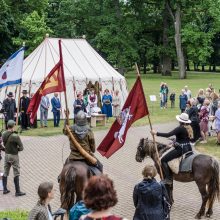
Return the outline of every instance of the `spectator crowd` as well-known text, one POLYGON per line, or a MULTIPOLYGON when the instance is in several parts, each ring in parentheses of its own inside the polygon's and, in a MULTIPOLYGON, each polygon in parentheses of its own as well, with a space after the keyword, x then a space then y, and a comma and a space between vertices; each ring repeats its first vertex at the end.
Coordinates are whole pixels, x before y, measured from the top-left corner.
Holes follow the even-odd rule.
MULTIPOLYGON (((107 122, 110 117, 116 117, 119 115, 121 106, 121 100, 120 95, 118 90, 113 91, 111 92, 107 89, 102 93, 95 88, 97 87, 87 87, 83 92, 79 91, 76 92, 76 97, 73 103, 73 116, 75 117, 78 112, 82 110, 86 113, 88 117, 92 114, 105 114, 107 118, 107 122)), ((22 130, 26 130, 30 128, 37 128, 37 115, 33 123, 30 122, 30 116, 27 111, 31 100, 34 94, 32 92, 28 98, 28 91, 23 89, 20 99, 19 103, 19 107, 16 106, 16 102, 14 98, 14 94, 10 91, 7 95, 7 98, 3 101, 1 111, 4 115, 5 129, 7 129, 7 123, 10 119, 16 121, 17 112, 18 114, 19 122, 22 130)), ((59 127, 60 123, 60 119, 62 111, 61 101, 58 93, 54 92, 54 97, 50 100, 48 96, 42 96, 39 109, 40 109, 40 124, 41 128, 48 127, 48 113, 50 109, 53 114, 54 127, 59 127)))
MULTIPOLYGON (((181 113, 187 113, 191 122, 191 126, 193 130, 194 136, 190 143, 194 144, 198 141, 203 144, 207 143, 207 137, 210 136, 216 132, 217 134, 217 140, 216 145, 220 145, 220 97, 218 92, 216 92, 211 83, 206 89, 199 89, 198 93, 193 95, 191 91, 187 85, 182 89, 179 98, 179 108, 181 113)), ((169 89, 167 84, 162 82, 160 86, 160 105, 161 109, 167 108, 168 96, 170 100, 171 108, 175 108, 176 95, 174 91, 169 94, 169 89)))

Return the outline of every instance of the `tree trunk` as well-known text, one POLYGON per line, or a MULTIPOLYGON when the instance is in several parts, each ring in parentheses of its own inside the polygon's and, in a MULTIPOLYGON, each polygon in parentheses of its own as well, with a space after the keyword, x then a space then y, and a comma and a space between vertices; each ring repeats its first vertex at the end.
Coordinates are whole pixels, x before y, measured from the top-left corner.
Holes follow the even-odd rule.
POLYGON ((177 57, 179 72, 179 78, 181 79, 185 79, 186 77, 185 60, 182 47, 181 38, 181 13, 180 6, 181 5, 177 4, 177 8, 175 14, 175 20, 174 24, 175 30, 175 43, 176 47, 177 57))
POLYGON ((216 72, 216 66, 217 65, 213 64, 213 68, 212 71, 215 72, 216 72))
POLYGON ((174 71, 175 69, 175 61, 173 59, 171 62, 171 70, 174 71))
POLYGON ((147 72, 147 65, 146 52, 144 55, 143 64, 144 70, 144 74, 148 73, 147 72))
POLYGON ((196 63, 194 61, 194 71, 198 70, 197 69, 196 63))
POLYGON ((205 65, 202 65, 202 70, 204 73, 205 69, 205 65))
MULTIPOLYGON (((168 11, 166 7, 165 7, 163 15, 163 47, 166 52, 166 48, 170 47, 169 46, 168 31, 169 24, 168 23, 168 11)), ((164 51, 162 58, 162 75, 164 76, 168 75, 171 76, 171 60, 172 62, 170 55, 165 52, 164 51)))

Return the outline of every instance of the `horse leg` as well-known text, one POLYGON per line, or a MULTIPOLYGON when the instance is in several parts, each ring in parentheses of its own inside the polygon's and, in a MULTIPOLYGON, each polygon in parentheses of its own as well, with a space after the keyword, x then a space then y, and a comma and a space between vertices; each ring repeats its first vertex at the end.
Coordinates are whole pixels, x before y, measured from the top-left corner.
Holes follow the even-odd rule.
POLYGON ((205 213, 205 209, 208 198, 207 190, 206 189, 206 184, 202 184, 202 185, 197 182, 196 182, 199 189, 200 193, 202 197, 202 204, 200 210, 195 217, 197 219, 201 219, 202 215, 203 217, 205 213))
POLYGON ((208 201, 209 205, 208 210, 206 213, 206 217, 209 218, 212 216, 213 212, 212 207, 213 207, 214 199, 210 200, 212 201, 208 201))

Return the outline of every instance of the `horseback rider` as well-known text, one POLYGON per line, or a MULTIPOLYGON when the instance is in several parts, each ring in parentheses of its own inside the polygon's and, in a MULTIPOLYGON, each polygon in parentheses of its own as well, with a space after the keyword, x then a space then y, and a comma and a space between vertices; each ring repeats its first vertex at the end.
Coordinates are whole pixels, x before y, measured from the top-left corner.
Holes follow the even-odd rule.
POLYGON ((180 157, 184 154, 190 151, 192 151, 192 147, 191 146, 190 141, 193 137, 193 133, 192 129, 190 125, 191 121, 189 118, 188 114, 184 113, 180 114, 182 115, 177 115, 176 118, 180 123, 180 125, 170 132, 166 133, 163 133, 157 132, 153 130, 151 132, 152 135, 155 135, 163 137, 170 137, 175 135, 176 137, 176 141, 174 145, 174 149, 161 158, 161 163, 165 176, 164 183, 167 184, 172 184, 172 174, 170 169, 168 165, 168 162, 176 158, 180 157))
MULTIPOLYGON (((95 157, 93 153, 95 152, 95 142, 94 135, 87 123, 87 118, 85 113, 81 109, 77 114, 75 118, 75 124, 72 126, 70 126, 70 130, 72 134, 81 147, 89 154, 93 157, 95 157)), ((68 134, 67 129, 66 131, 65 126, 63 132, 64 134, 69 136, 70 144, 70 148, 71 150, 70 154, 65 163, 66 164, 70 162, 77 161, 81 161, 87 164, 92 174, 97 175, 101 174, 102 172, 103 167, 101 163, 97 160, 97 164, 95 165, 91 164, 79 151, 75 145, 71 140, 70 136, 68 134)))

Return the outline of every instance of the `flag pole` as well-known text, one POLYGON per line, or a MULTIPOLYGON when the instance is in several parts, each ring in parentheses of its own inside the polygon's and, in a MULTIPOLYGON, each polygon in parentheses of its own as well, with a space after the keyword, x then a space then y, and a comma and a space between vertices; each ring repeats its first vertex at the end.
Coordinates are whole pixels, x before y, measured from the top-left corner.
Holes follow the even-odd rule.
MULTIPOLYGON (((18 126, 18 119, 20 106, 20 102, 21 92, 21 83, 19 86, 18 96, 18 100, 17 113, 16 122, 16 126, 18 126)), ((15 98, 16 98, 16 97, 15 96, 15 98)))
MULTIPOLYGON (((77 149, 80 153, 81 155, 85 157, 85 159, 92 163, 92 164, 96 165, 97 163, 97 159, 91 155, 86 151, 82 147, 75 138, 71 131, 69 127, 70 123, 69 122, 69 112, 67 100, 66 89, 66 85, 65 85, 64 96, 65 96, 66 112, 66 123, 65 127, 66 131, 70 138, 72 142, 77 149)), ((65 83, 64 71, 63 66, 63 59, 62 55, 61 40, 59 40, 59 47, 60 57, 61 65, 61 69, 63 76, 62 75, 64 82, 65 83)))
MULTIPOLYGON (((18 96, 18 100, 17 113, 16 122, 16 126, 18 126, 18 121, 19 113, 20 105, 21 91, 22 77, 22 73, 21 75, 21 82, 19 86, 18 96)), ((23 47, 25 47, 25 42, 23 42, 23 47)), ((23 73, 23 61, 22 63, 22 71, 23 73)))
MULTIPOLYGON (((156 151, 157 159, 157 161, 156 161, 159 168, 160 174, 161 179, 164 179, 162 170, 161 165, 160 158, 159 160, 159 155, 156 142, 155 137, 155 136, 156 135, 152 134, 153 139, 154 147, 156 151)), ((151 132, 153 129, 149 113, 148 115, 147 115, 150 127, 151 132)), ((137 63, 135 63, 137 74, 139 78, 140 76, 140 74, 139 69, 137 65, 137 63)))
MULTIPOLYGON (((68 125, 70 124, 69 119, 69 112, 67 100, 66 88, 66 84, 65 86, 64 95, 65 99, 66 111, 66 115, 65 113, 66 117, 66 124, 68 125)), ((59 40, 59 50, 60 56, 61 66, 61 70, 63 75, 63 79, 65 83, 64 71, 63 64, 62 48, 61 45, 61 40, 59 40)))

